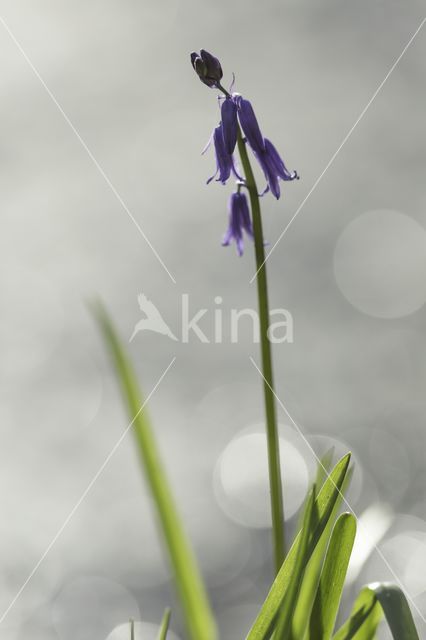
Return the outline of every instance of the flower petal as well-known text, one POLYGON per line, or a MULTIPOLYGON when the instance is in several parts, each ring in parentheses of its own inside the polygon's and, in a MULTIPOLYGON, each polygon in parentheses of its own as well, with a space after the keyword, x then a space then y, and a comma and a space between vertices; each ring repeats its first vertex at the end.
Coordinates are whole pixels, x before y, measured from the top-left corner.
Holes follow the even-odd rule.
POLYGON ((250 102, 239 96, 237 99, 238 115, 241 126, 248 141, 253 150, 257 152, 265 151, 265 144, 254 111, 250 102))
POLYGON ((239 257, 243 254, 244 245, 243 238, 243 230, 252 238, 253 236, 248 204, 245 194, 240 192, 236 192, 231 195, 229 202, 229 219, 228 228, 223 238, 222 243, 223 246, 228 246, 234 239, 239 257))
POLYGON ((246 198, 243 194, 239 194, 243 196, 240 205, 241 222, 243 228, 249 236, 253 238, 253 234, 252 223, 250 217, 248 203, 246 198))
POLYGON ((229 154, 233 154, 237 141, 237 131, 238 127, 237 118, 237 108, 232 99, 228 98, 223 101, 221 108, 222 128, 225 147, 229 154))
POLYGON ((232 156, 229 155, 226 150, 223 137, 222 126, 220 125, 215 128, 213 137, 216 156, 217 166, 219 174, 218 180, 224 185, 229 178, 233 164, 232 161, 232 156))
POLYGON ((286 181, 290 181, 298 178, 297 172, 295 171, 291 173, 287 169, 282 159, 278 153, 276 149, 269 139, 265 138, 265 150, 268 156, 271 165, 275 168, 277 175, 281 178, 286 181))

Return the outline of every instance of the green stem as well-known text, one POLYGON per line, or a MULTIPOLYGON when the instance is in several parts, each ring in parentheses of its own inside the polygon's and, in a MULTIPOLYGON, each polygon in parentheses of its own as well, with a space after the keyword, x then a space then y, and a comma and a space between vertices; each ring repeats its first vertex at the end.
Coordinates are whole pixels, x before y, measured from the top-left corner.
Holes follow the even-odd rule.
MULTIPOLYGON (((275 569, 277 575, 285 558, 284 508, 283 503, 279 442, 277 423, 273 378, 271 349, 268 335, 269 323, 269 308, 263 232, 259 197, 256 183, 241 130, 238 125, 238 133, 237 142, 245 177, 245 185, 249 192, 252 214, 256 264, 256 274, 260 327, 261 352, 266 423, 269 477, 273 534, 275 569)), ((216 86, 227 98, 231 97, 228 91, 218 82, 216 86)))
POLYGON ((281 567, 285 556, 284 516, 279 445, 275 400, 274 393, 272 361, 270 341, 268 337, 269 319, 269 310, 267 280, 261 213, 258 191, 248 155, 245 142, 238 128, 238 147, 245 176, 245 183, 249 193, 252 214, 257 276, 256 278, 259 310, 262 368, 264 379, 264 400, 265 404, 269 475, 275 563, 276 574, 281 567))

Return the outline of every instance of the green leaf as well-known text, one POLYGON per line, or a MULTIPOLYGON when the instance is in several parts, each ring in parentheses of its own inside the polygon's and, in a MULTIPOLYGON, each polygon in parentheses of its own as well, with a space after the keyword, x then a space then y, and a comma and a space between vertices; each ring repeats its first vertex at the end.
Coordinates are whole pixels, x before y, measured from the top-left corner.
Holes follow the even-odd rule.
POLYGON ((317 472, 315 482, 316 487, 321 487, 331 467, 332 462, 335 450, 334 446, 331 446, 325 453, 319 461, 317 467, 317 472))
POLYGON ((419 640, 419 638, 407 600, 401 589, 396 585, 388 583, 373 583, 368 586, 375 594, 383 610, 387 622, 395 640, 419 640))
MULTIPOLYGON (((296 559, 301 537, 299 533, 296 537, 290 550, 280 570, 248 635, 246 640, 264 640, 270 637, 277 615, 287 590, 291 576, 294 570, 296 559)), ((339 498, 350 460, 350 452, 338 462, 325 482, 315 502, 315 508, 318 520, 308 545, 307 554, 310 558, 334 511, 334 506, 339 498)))
POLYGON ((307 552, 314 519, 315 495, 315 484, 307 498, 300 535, 300 542, 298 546, 294 568, 289 583, 274 635, 274 640, 294 640, 293 629, 293 617, 305 570, 309 557, 307 552))
MULTIPOLYGON (((349 467, 340 494, 337 499, 332 513, 321 537, 316 547, 313 552, 305 571, 304 577, 293 619, 293 632, 295 637, 300 638, 305 638, 305 634, 309 624, 310 616, 315 599, 325 554, 330 537, 334 521, 340 507, 344 493, 351 475, 352 467, 349 467)), ((331 448, 324 456, 318 466, 317 481, 322 485, 323 481, 328 473, 330 468, 335 448, 331 448)))
POLYGON ((356 531, 356 519, 351 513, 344 513, 339 517, 334 526, 327 551, 310 620, 310 640, 330 640, 332 635, 338 611, 347 570, 354 542, 356 531))
POLYGON ((383 617, 383 613, 373 592, 368 587, 364 587, 359 594, 354 604, 351 614, 349 618, 333 637, 333 640, 371 640, 375 637, 378 626, 383 617))
POLYGON ((350 617, 334 636, 332 640, 374 640, 377 628, 381 620, 385 617, 393 636, 394 640, 419 640, 419 638, 408 603, 404 594, 398 586, 387 583, 373 583, 363 588, 355 603, 350 617))
POLYGON ((104 308, 100 305, 96 305, 94 312, 99 323, 114 364, 128 410, 145 474, 157 511, 161 528, 169 554, 175 581, 189 635, 192 640, 215 640, 217 636, 216 628, 204 585, 193 553, 183 528, 159 454, 148 417, 143 405, 135 373, 121 342, 104 308))
POLYGON ((164 612, 162 621, 158 636, 157 635, 157 640, 166 640, 167 634, 169 627, 171 615, 171 611, 168 607, 164 612))

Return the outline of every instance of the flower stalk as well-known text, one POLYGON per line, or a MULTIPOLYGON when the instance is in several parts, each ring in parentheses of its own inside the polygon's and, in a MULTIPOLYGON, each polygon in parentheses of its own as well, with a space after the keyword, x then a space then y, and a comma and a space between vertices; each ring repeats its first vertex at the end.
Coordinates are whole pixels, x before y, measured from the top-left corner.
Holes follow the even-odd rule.
POLYGON ((246 184, 249 194, 251 207, 257 276, 256 280, 260 323, 261 367, 264 380, 263 384, 266 421, 269 479, 270 490, 275 570, 277 574, 285 558, 285 537, 283 500, 280 457, 275 398, 274 391, 271 347, 268 335, 269 323, 269 308, 263 232, 260 205, 258 191, 248 155, 245 142, 238 127, 237 145, 244 171, 246 184))
MULTIPOLYGON (((256 279, 259 315, 261 354, 261 369, 263 377, 264 404, 265 408, 268 461, 272 524, 275 574, 277 575, 285 558, 285 532, 279 440, 273 379, 273 374, 271 346, 268 334, 269 324, 269 306, 266 265, 265 260, 264 241, 259 193, 241 129, 238 124, 237 133, 237 146, 244 172, 245 184, 249 194, 251 208, 256 267, 257 275, 256 279)), ((228 92, 218 82, 216 86, 226 97, 230 97, 228 92)))
POLYGON ((285 531, 279 441, 273 379, 272 357, 269 336, 270 319, 263 233, 259 194, 247 151, 249 145, 263 172, 267 183, 264 193, 268 191, 277 199, 281 196, 279 180, 292 181, 299 177, 296 171, 288 171, 281 157, 270 140, 263 136, 251 103, 239 94, 228 92, 221 84, 223 73, 219 59, 202 49, 199 54, 194 51, 191 55, 191 63, 200 80, 209 87, 217 89, 224 94, 221 105, 221 119, 212 136, 216 158, 216 172, 208 181, 215 179, 225 185, 232 173, 238 178, 236 193, 231 196, 229 211, 229 226, 222 244, 228 246, 231 240, 235 242, 239 257, 243 252, 243 231, 254 240, 255 249, 257 290, 259 314, 261 355, 266 423, 268 462, 275 570, 277 575, 285 558, 285 531), (234 148, 238 148, 244 176, 239 176, 233 160, 234 148), (250 198, 252 222, 245 195, 241 193, 241 188, 247 188, 250 198))

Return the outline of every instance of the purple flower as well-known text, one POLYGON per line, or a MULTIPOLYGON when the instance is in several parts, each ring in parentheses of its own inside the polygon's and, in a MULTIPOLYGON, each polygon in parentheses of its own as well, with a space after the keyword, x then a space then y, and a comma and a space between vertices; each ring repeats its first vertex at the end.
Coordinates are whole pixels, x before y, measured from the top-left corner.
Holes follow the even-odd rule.
POLYGON ((210 87, 215 87, 221 79, 223 75, 221 65, 218 59, 208 52, 202 49, 199 54, 195 52, 191 53, 191 62, 194 69, 202 82, 210 87))
POLYGON ((237 178, 241 180, 241 179, 236 170, 232 154, 227 151, 224 140, 222 125, 221 123, 214 129, 213 136, 213 140, 215 149, 216 161, 216 172, 208 179, 207 184, 209 184, 216 176, 219 172, 218 180, 224 185, 230 176, 232 171, 237 178))
POLYGON ((238 123, 237 120, 237 107, 234 101, 230 98, 227 98, 223 101, 221 109, 222 128, 225 147, 230 155, 234 152, 237 140, 238 123))
POLYGON ((229 245, 233 239, 236 243, 237 251, 239 256, 243 255, 243 231, 245 231, 250 238, 253 238, 253 233, 247 199, 244 193, 236 192, 231 195, 229 202, 229 225, 222 242, 222 246, 229 246, 229 245))
POLYGON ((253 109, 250 102, 238 95, 235 99, 238 107, 238 115, 241 126, 249 144, 253 150, 259 152, 265 150, 265 143, 253 109))
POLYGON ((266 190, 270 190, 277 200, 280 196, 279 178, 285 181, 290 181, 298 178, 297 172, 289 172, 273 144, 268 139, 263 137, 253 109, 251 103, 240 96, 234 97, 238 110, 238 117, 246 138, 256 157, 264 173, 268 185, 266 190))
POLYGON ((253 149, 255 155, 264 173, 268 185, 266 191, 270 189, 270 190, 275 197, 279 200, 280 194, 279 178, 285 181, 290 181, 296 179, 300 179, 296 171, 289 172, 273 144, 266 138, 264 139, 265 149, 262 151, 253 149))

